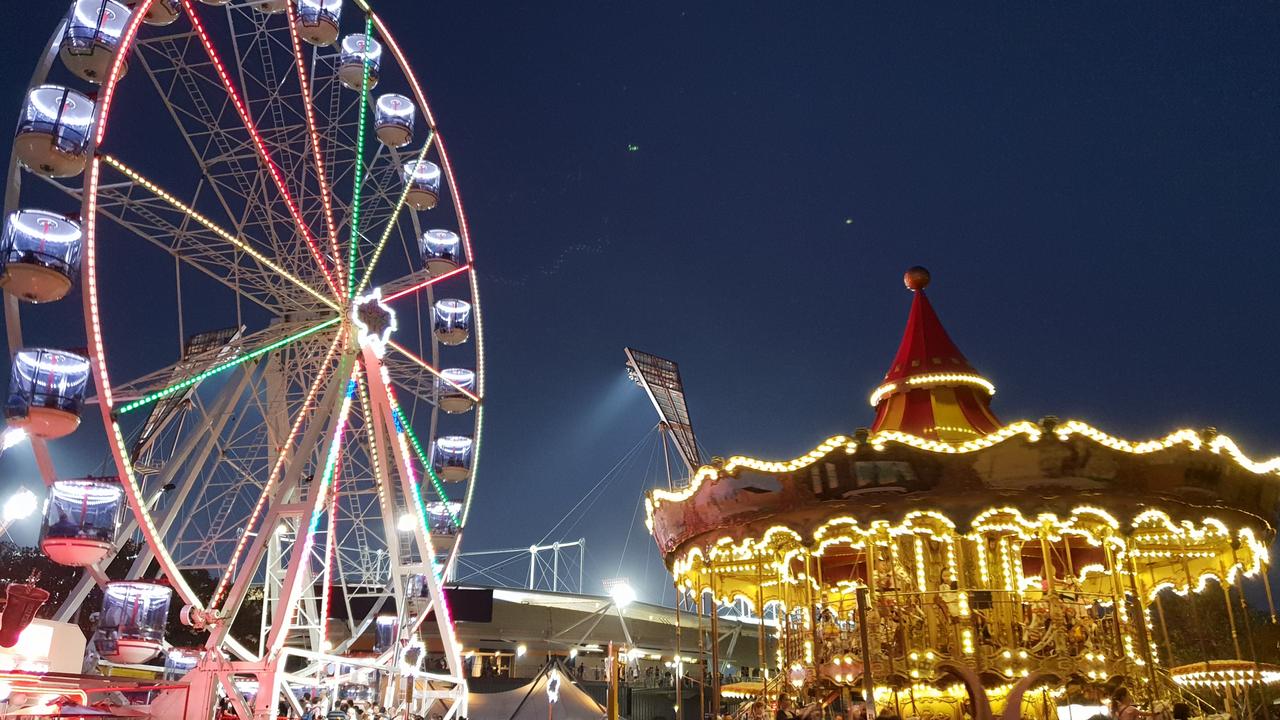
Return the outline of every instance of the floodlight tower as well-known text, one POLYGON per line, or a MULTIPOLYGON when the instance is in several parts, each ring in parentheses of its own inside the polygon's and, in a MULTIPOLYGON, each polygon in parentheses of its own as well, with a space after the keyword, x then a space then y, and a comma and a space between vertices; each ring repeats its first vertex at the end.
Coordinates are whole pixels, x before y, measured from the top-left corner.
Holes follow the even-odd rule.
POLYGON ((659 417, 659 427, 662 433, 663 446, 669 489, 683 487, 702 462, 700 453, 690 417, 678 365, 673 361, 630 348, 623 348, 627 358, 628 374, 647 394, 659 417), (669 456, 667 451, 669 442, 674 442, 678 454, 685 467, 685 473, 677 479, 672 476, 669 456))

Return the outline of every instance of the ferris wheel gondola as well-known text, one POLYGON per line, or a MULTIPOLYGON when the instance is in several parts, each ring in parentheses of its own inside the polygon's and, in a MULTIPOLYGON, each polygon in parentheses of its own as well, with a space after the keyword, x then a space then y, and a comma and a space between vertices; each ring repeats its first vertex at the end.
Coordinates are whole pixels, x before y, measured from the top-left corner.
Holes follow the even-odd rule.
MULTIPOLYGON (((49 495, 40 545, 56 563, 90 568, 57 615, 69 618, 130 537, 141 538, 147 551, 108 587, 96 642, 100 656, 119 662, 146 662, 164 647, 162 601, 181 603, 185 621, 210 635, 188 678, 218 676, 175 701, 201 716, 222 680, 258 683, 243 709, 271 707, 306 673, 283 675, 284 664, 332 665, 389 609, 398 611, 396 629, 406 642, 420 643, 426 617, 405 603, 408 584, 421 582, 437 606, 471 509, 484 412, 484 345, 471 239, 449 156, 423 91, 386 23, 362 0, 346 7, 331 0, 74 0, 38 64, 20 112, 6 190, 0 266, 13 367, 5 417, 28 430, 49 495), (111 448, 115 479, 61 480, 44 443, 75 431, 83 406, 98 407, 111 448), (255 585, 268 599, 256 648, 231 637, 228 625, 255 585), (42 319, 43 308, 80 288, 84 309, 84 336, 42 319), (456 243, 433 256, 421 246, 427 214, 456 243), (334 598, 373 597, 367 616, 335 611, 334 598), (127 600, 160 618, 132 624, 118 617, 127 600), (450 438, 465 438, 466 450, 442 462, 435 449, 450 438), (23 325, 51 347, 25 348, 23 325), (213 595, 193 589, 196 576, 214 579, 213 595), (130 101, 116 102, 127 67, 130 101), (440 322, 439 308, 462 309, 440 322), (87 356, 55 348, 84 346, 87 356), (398 92, 370 94, 378 83, 398 92)), ((465 711, 466 679, 447 613, 435 613, 432 646, 445 663, 444 681, 418 701, 440 700, 452 716, 465 711)), ((383 678, 403 671, 393 651, 371 660, 383 678)))

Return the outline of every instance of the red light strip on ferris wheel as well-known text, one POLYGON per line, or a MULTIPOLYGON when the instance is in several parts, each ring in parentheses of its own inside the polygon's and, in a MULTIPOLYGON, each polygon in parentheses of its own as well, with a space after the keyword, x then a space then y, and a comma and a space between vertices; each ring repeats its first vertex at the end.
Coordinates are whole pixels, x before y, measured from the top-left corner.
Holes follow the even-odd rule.
POLYGON ((387 345, 397 350, 403 355, 422 368, 428 371, 458 391, 465 395, 473 401, 477 403, 481 402, 480 397, 454 382, 445 376, 438 370, 421 358, 398 343, 392 340, 388 340, 387 345))
POLYGON ((141 0, 133 10, 119 43, 121 50, 115 53, 109 74, 104 84, 95 108, 96 124, 92 149, 95 153, 88 168, 87 185, 82 202, 82 212, 85 222, 86 237, 83 268, 87 279, 84 301, 92 326, 92 353, 98 358, 97 379, 104 409, 113 405, 112 394, 105 363, 105 352, 101 329, 100 310, 98 302, 95 243, 97 191, 100 175, 100 164, 96 156, 96 149, 104 138, 110 109, 127 54, 126 49, 131 47, 145 14, 154 0, 141 0))
POLYGON ((439 276, 434 277, 384 297, 383 302, 391 301, 412 293, 439 282, 469 270, 471 265, 464 265, 439 276))
MULTIPOLYGON (((241 556, 258 521, 291 454, 290 450, 299 433, 306 418, 313 408, 316 396, 327 375, 323 372, 319 372, 309 388, 307 394, 287 437, 281 445, 277 459, 258 499, 243 532, 238 539, 226 571, 222 573, 209 604, 209 608, 216 608, 221 601, 233 577, 241 556)), ((345 331, 338 331, 320 368, 326 368, 332 360, 345 335, 345 331)))
POLYGON ((99 113, 94 141, 94 146, 100 145, 105 136, 107 115, 113 99, 120 75, 120 69, 128 55, 127 50, 131 48, 137 32, 145 15, 154 0, 143 0, 134 7, 129 21, 118 42, 119 51, 115 53, 107 80, 102 87, 97 106, 99 113))
POLYGON ((116 52, 107 78, 103 85, 95 111, 96 130, 91 148, 92 156, 82 200, 81 214, 85 221, 85 256, 81 273, 86 279, 83 300, 91 324, 90 353, 94 360, 95 379, 102 400, 99 404, 104 424, 110 426, 114 443, 113 452, 117 465, 124 475, 121 484, 130 505, 139 519, 140 530, 154 551, 162 569, 169 578, 180 598, 195 608, 203 607, 200 599, 189 585, 166 548, 158 542, 159 533, 142 499, 142 493, 132 466, 127 459, 129 452, 119 425, 111 417, 112 396, 103 342, 98 294, 96 260, 96 223, 97 191, 101 167, 95 151, 105 136, 106 122, 128 49, 132 46, 142 19, 155 0, 140 0, 133 9, 130 20, 121 36, 120 51, 116 52))
POLYGON ((336 297, 342 298, 343 294, 334 279, 316 242, 286 186, 283 177, 270 155, 250 116, 220 58, 197 15, 192 0, 180 0, 225 89, 243 124, 251 136, 260 158, 269 172, 312 256, 336 297))
MULTIPOLYGON (((313 158, 316 170, 326 226, 330 241, 332 254, 336 258, 340 258, 341 254, 338 244, 338 235, 334 217, 319 135, 317 131, 312 100, 300 38, 295 24, 296 12, 293 2, 286 2, 287 18, 295 60, 297 73, 304 106, 306 126, 310 137, 313 158)), ((340 281, 342 278, 342 263, 336 263, 340 281)))

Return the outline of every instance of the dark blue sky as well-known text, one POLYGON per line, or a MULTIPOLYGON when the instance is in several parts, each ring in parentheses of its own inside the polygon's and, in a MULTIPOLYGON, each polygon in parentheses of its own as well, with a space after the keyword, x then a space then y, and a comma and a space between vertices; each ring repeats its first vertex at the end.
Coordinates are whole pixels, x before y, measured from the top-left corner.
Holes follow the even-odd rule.
MULTIPOLYGON (((383 3, 377 5, 408 47, 450 143, 476 242, 489 344, 488 430, 469 547, 518 547, 535 541, 649 430, 655 419, 640 391, 626 386, 621 348, 633 345, 680 361, 703 444, 713 453, 792 457, 832 434, 870 424, 866 398, 895 351, 909 303, 900 273, 916 262, 932 269, 931 298, 956 342, 999 389, 993 407, 1004 421, 1054 414, 1085 419, 1119 434, 1143 439, 1185 425, 1216 425, 1256 456, 1280 453, 1277 316, 1280 296, 1271 277, 1280 259, 1280 9, 1275 3, 1010 3, 1005 5, 862 3, 383 3)), ((588 591, 615 570, 646 475, 648 447, 565 539, 588 537, 588 591)), ((6 41, 3 92, 14 116, 27 75, 60 7, 33 6, 23 27, 6 41)), ((656 588, 662 572, 639 520, 632 527, 623 572, 656 588)), ((29 463, 6 456, 0 476, 8 482, 29 463)))

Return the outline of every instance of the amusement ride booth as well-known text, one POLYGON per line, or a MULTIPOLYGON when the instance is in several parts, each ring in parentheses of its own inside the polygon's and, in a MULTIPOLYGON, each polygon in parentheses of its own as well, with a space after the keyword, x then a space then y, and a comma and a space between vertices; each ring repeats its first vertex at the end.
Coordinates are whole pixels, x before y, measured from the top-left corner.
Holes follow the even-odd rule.
POLYGON ((648 524, 680 591, 725 605, 743 601, 774 622, 774 652, 760 660, 768 678, 733 688, 734 696, 774 699, 781 693, 816 701, 863 697, 881 711, 904 717, 1049 718, 1071 705, 1098 707, 1122 685, 1143 703, 1201 702, 1187 695, 1195 682, 1236 678, 1257 688, 1279 677, 1248 652, 1247 623, 1236 633, 1246 579, 1271 603, 1266 573, 1280 491, 1280 460, 1255 462, 1215 429, 1183 429, 1153 440, 1129 441, 1076 420, 1002 423, 990 406, 995 386, 972 366, 946 332, 925 293, 929 273, 914 267, 904 278, 914 297, 900 347, 869 400, 876 413, 870 428, 827 439, 799 458, 775 461, 736 456, 701 467, 684 487, 653 490, 646 499, 648 524), (1205 663, 1170 671, 1162 599, 1204 591, 1221 595, 1215 612, 1229 616, 1236 655, 1223 667, 1205 663))

